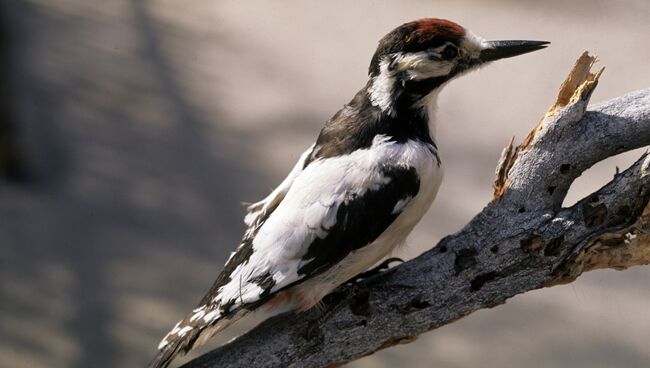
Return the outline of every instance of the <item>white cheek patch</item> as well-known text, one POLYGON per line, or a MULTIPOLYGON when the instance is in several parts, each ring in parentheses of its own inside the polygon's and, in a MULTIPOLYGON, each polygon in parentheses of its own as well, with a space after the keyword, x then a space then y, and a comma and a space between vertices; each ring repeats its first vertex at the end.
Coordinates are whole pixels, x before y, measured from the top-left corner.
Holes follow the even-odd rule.
POLYGON ((430 60, 430 52, 416 52, 418 53, 413 53, 397 56, 394 62, 397 66, 397 72, 405 72, 411 80, 419 80, 443 76, 448 75, 454 66, 453 61, 435 60, 430 60))

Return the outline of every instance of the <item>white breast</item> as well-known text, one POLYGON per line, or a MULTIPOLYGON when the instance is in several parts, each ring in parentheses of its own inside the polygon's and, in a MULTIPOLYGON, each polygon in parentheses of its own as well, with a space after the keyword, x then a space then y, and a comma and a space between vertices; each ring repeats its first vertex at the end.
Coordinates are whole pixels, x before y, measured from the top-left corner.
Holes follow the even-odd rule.
POLYGON ((292 294, 300 296, 300 304, 302 308, 315 304, 342 283, 367 269, 391 253, 395 248, 403 243, 416 224, 418 223, 429 208, 436 195, 443 176, 443 170, 427 144, 415 141, 408 141, 404 143, 398 143, 386 141, 380 141, 376 139, 371 150, 372 154, 384 158, 390 157, 393 163, 416 168, 420 181, 420 188, 417 195, 403 208, 402 212, 388 228, 372 243, 351 253, 339 263, 323 273, 294 287, 292 294))

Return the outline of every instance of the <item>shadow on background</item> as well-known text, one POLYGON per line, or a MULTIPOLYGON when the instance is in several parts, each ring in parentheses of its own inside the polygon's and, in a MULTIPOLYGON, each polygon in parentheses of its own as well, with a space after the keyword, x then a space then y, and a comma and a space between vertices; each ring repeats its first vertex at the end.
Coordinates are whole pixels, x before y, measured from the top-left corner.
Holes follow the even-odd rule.
MULTIPOLYGON (((164 45, 164 37, 188 40, 195 36, 158 22, 150 13, 150 2, 134 1, 122 4, 130 19, 115 24, 109 14, 74 15, 52 6, 14 2, 5 4, 12 35, 9 59, 16 115, 33 180, 28 183, 3 183, 0 224, 2 257, 0 353, 12 366, 107 367, 143 365, 154 353, 155 342, 172 323, 169 317, 178 318, 199 299, 243 231, 241 199, 249 199, 271 186, 260 172, 252 172, 246 162, 253 162, 254 137, 241 135, 222 127, 217 107, 211 106, 209 116, 187 101, 164 45), (112 49, 113 37, 122 38, 120 27, 131 28, 134 45, 130 50, 112 49), (37 34, 36 29, 45 30, 47 35, 37 34)), ((213 34, 210 41, 223 52, 235 52, 213 34)), ((174 50, 182 54, 191 50, 174 50)))

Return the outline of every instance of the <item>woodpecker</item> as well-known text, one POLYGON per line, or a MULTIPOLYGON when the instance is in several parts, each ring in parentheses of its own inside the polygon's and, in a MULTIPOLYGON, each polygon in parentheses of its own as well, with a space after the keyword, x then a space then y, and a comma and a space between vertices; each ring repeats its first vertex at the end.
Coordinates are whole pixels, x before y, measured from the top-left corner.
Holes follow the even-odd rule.
POLYGON ((380 261, 403 242, 431 205, 442 181, 442 166, 430 112, 442 87, 455 78, 490 62, 542 49, 549 43, 544 41, 486 41, 456 23, 444 19, 427 18, 403 24, 382 38, 370 62, 368 83, 347 104, 325 123, 315 143, 306 150, 283 182, 264 199, 249 206, 244 220, 247 228, 240 244, 230 257, 211 288, 194 309, 163 338, 151 367, 166 367, 178 353, 185 353, 252 311, 259 309, 306 311, 338 286, 380 261))

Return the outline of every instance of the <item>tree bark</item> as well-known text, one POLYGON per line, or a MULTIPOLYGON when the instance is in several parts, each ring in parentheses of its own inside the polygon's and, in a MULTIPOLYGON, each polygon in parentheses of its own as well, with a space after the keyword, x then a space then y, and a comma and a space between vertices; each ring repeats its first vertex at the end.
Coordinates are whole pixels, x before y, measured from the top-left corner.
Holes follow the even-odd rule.
POLYGON ((647 151, 629 169, 615 175, 609 183, 571 207, 562 209, 562 203, 572 182, 592 165, 610 156, 650 144, 650 89, 634 92, 587 109, 588 102, 602 72, 590 73, 596 59, 584 52, 562 86, 556 102, 523 142, 514 149, 512 139, 499 160, 494 188, 495 198, 459 232, 444 238, 433 248, 420 256, 388 271, 360 282, 341 287, 324 299, 323 307, 298 314, 289 313, 272 318, 231 342, 186 364, 184 368, 221 367, 325 367, 340 365, 396 344, 413 341, 419 334, 453 322, 477 310, 502 304, 510 297, 535 289, 573 281, 583 272, 600 268, 624 269, 631 266, 650 264, 650 156, 647 151))

